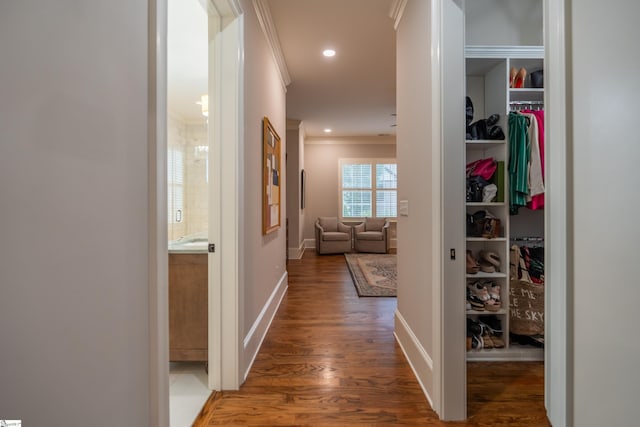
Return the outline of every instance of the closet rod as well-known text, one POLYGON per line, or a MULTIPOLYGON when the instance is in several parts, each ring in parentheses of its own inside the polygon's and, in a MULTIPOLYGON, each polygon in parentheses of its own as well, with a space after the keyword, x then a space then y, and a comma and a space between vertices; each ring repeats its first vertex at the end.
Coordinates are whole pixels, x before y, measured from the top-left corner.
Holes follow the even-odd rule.
POLYGON ((509 240, 516 241, 534 241, 539 242, 544 241, 544 238, 543 237, 531 236, 525 236, 521 237, 513 237, 509 240))
POLYGON ((509 104, 512 105, 544 105, 544 101, 510 101, 509 104))

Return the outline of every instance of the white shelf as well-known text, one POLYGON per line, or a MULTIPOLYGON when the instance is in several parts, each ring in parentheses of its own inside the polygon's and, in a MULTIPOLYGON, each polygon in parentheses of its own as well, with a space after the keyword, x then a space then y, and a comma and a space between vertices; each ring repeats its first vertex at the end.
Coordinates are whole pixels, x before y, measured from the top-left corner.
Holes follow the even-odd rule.
POLYGON ((499 309, 501 310, 496 311, 482 310, 483 311, 475 310, 466 310, 466 314, 469 315, 505 315, 507 314, 507 310, 503 308, 499 309))
POLYGON ((501 139, 499 140, 465 140, 465 143, 469 146, 477 145, 480 146, 493 145, 497 145, 506 144, 506 140, 505 139, 501 139))
POLYGON ((505 202, 466 202, 466 206, 471 207, 490 207, 494 206, 499 207, 505 206, 505 202))
POLYGON ((467 273, 466 276, 469 279, 483 279, 502 278, 506 278, 507 274, 502 272, 498 272, 490 273, 479 271, 478 273, 472 274, 467 273))
POLYGON ((544 93, 544 88, 511 88, 508 90, 512 93, 525 93, 529 94, 536 93, 544 93))
POLYGON ((469 242, 505 242, 508 240, 504 237, 500 237, 494 238, 488 239, 490 238, 474 237, 466 237, 466 241, 469 242))

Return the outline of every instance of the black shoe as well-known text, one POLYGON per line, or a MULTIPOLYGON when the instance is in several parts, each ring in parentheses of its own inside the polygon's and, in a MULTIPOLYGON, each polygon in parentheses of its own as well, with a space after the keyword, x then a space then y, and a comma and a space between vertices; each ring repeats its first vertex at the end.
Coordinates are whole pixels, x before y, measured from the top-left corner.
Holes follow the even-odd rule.
POLYGON ((466 124, 468 127, 471 123, 473 119, 474 109, 473 104, 471 99, 467 95, 466 100, 466 124))
POLYGON ((487 140, 488 139, 493 140, 504 140, 505 136, 501 127, 499 126, 493 126, 489 131, 487 140))
POLYGON ((487 126, 489 127, 493 126, 497 124, 500 118, 500 115, 498 114, 493 114, 487 118, 487 126))
POLYGON ((470 126, 473 139, 485 140, 488 139, 488 134, 487 123, 485 119, 481 119, 471 124, 470 126))

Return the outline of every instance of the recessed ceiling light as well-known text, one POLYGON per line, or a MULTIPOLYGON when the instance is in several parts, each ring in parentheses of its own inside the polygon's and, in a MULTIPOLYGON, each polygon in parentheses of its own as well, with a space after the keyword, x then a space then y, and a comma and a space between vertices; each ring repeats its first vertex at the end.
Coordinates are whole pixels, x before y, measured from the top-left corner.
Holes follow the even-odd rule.
POLYGON ((329 128, 325 128, 324 131, 326 133, 331 133, 332 131, 333 130, 329 128))
POLYGON ((326 57, 332 57, 336 55, 336 51, 332 49, 326 49, 323 51, 323 55, 326 57))

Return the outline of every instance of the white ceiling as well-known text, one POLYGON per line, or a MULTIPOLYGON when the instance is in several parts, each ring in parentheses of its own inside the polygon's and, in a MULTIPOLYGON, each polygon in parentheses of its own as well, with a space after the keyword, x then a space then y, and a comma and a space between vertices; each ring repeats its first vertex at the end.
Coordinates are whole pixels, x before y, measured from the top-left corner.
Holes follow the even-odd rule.
POLYGON ((278 35, 291 82, 287 89, 287 118, 303 120, 307 136, 327 136, 323 131, 326 127, 333 129, 331 136, 365 136, 385 134, 395 134, 395 79, 395 33, 390 15, 393 0, 267 0, 278 35), (329 47, 337 51, 336 57, 328 59, 321 55, 322 50, 329 47))
MULTIPOLYGON (((267 0, 291 81, 287 89, 287 119, 303 120, 307 136, 363 136, 395 134, 395 42, 395 33, 390 15, 393 0, 267 0), (335 57, 328 59, 320 54, 328 46, 338 51, 335 57), (330 135, 323 132, 325 128, 334 129, 330 135)), ((168 0, 168 102, 170 112, 189 122, 204 120, 197 102, 202 94, 207 93, 207 17, 200 0, 168 0)))

